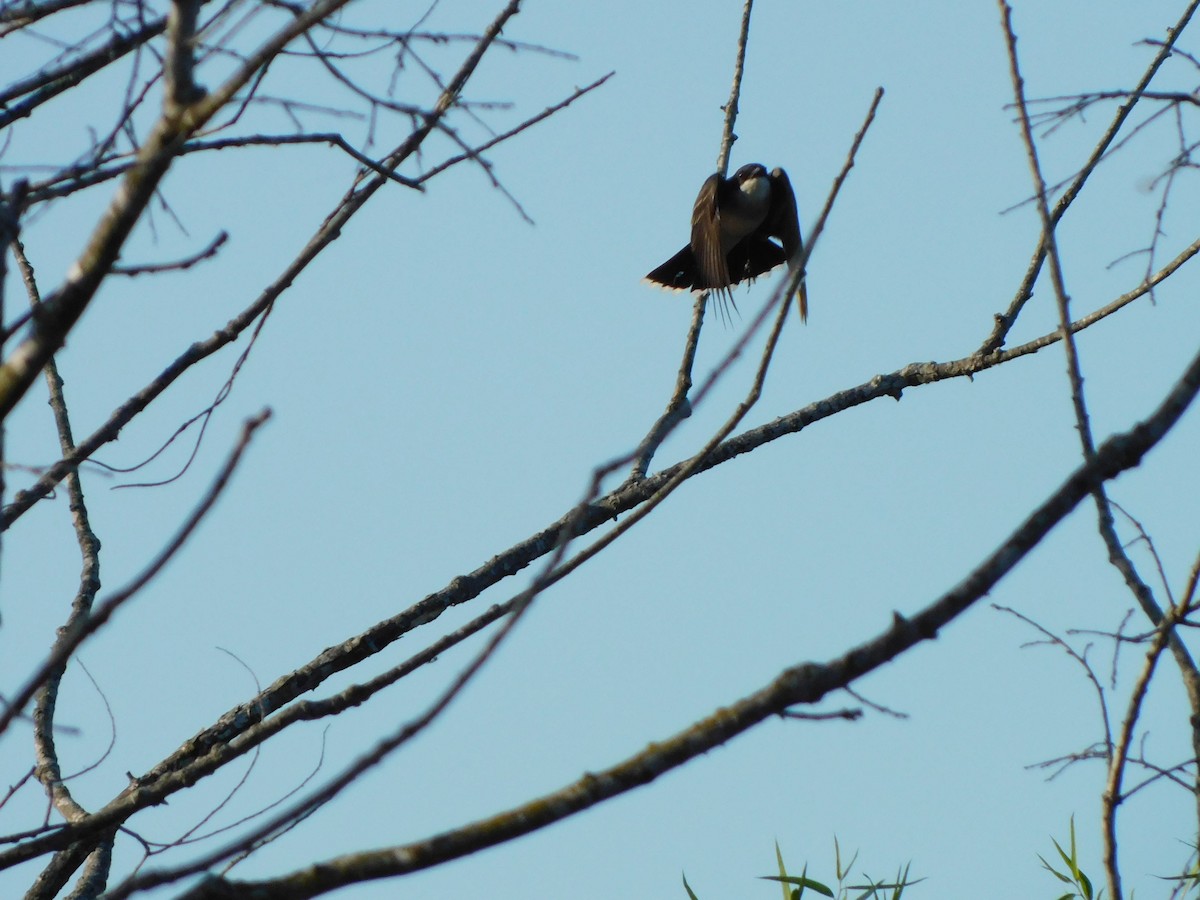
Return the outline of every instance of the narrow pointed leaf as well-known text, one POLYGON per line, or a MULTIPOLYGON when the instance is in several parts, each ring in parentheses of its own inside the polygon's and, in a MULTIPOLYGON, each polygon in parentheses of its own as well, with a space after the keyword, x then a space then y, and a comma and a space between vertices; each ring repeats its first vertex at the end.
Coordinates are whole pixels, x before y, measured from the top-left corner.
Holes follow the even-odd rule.
POLYGON ((802 888, 809 888, 824 896, 831 897, 835 896, 833 891, 826 885, 818 881, 806 877, 790 876, 759 876, 764 880, 773 880, 787 884, 796 885, 802 888))
POLYGON ((1062 859, 1067 866, 1070 873, 1078 880, 1078 869, 1075 861, 1072 856, 1068 855, 1057 842, 1053 838, 1052 841, 1062 859))
POLYGON ((1059 872, 1052 866, 1039 853, 1038 857, 1045 869, 1046 869, 1057 878, 1065 883, 1072 883, 1071 877, 1059 872))
MULTIPOLYGON (((775 849, 779 875, 781 879, 786 878, 787 876, 786 868, 782 859, 781 850, 779 846, 778 840, 775 840, 775 849)), ((783 900, 791 900, 786 882, 781 882, 781 886, 783 894, 783 900)), ((801 888, 798 893, 802 894, 803 888, 801 888)))

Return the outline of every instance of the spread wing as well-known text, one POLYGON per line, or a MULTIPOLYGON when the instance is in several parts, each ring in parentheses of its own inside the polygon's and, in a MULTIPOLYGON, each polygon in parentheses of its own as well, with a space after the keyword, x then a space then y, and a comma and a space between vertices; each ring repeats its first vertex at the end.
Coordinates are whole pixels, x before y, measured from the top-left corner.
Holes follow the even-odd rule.
POLYGON ((721 183, 721 177, 715 173, 705 180, 695 202, 692 219, 691 246, 700 274, 695 287, 702 288, 726 288, 730 282, 726 259, 721 246, 720 214, 718 208, 718 193, 721 183))
MULTIPOLYGON (((803 253, 803 246, 794 192, 786 172, 781 168, 774 168, 770 174, 771 190, 771 206, 765 226, 768 235, 779 239, 790 265, 796 264, 803 253)), ((801 280, 797 293, 799 311, 803 322, 807 320, 807 295, 805 283, 801 280)))

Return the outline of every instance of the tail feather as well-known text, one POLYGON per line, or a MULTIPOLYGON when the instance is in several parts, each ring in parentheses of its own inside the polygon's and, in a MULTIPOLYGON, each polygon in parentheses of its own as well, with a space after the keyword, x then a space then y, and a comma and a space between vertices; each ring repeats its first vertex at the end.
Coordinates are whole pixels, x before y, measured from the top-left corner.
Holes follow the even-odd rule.
POLYGON ((645 276, 646 280, 664 287, 678 290, 702 287, 699 283, 701 279, 698 263, 689 243, 667 261, 654 269, 645 276))
MULTIPOLYGON (((788 261, 784 250, 770 240, 762 239, 743 243, 731 250, 727 258, 730 281, 728 285, 709 284, 701 272, 699 264, 690 244, 686 245, 669 259, 646 275, 645 280, 671 290, 712 290, 724 308, 726 304, 732 304, 732 285, 752 280, 788 261)), ((808 308, 806 284, 802 279, 797 291, 797 304, 802 321, 807 321, 808 308)))

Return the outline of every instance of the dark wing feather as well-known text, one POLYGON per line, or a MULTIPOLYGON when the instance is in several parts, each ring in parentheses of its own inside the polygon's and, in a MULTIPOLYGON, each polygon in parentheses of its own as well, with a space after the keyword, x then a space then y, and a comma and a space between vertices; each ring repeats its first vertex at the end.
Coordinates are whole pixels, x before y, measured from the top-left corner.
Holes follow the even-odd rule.
POLYGON ((730 283, 726 260, 721 248, 720 231, 720 218, 718 206, 718 192, 721 185, 721 177, 714 173, 705 180, 695 202, 692 219, 691 245, 701 278, 695 285, 699 288, 727 288, 730 283))
MULTIPOLYGON (((789 264, 795 265, 803 253, 803 246, 794 192, 786 172, 781 168, 776 167, 770 174, 771 190, 771 208, 764 226, 767 235, 779 238, 781 242, 789 264)), ((805 283, 801 280, 797 293, 798 307, 803 322, 807 320, 807 295, 805 283)))
POLYGON ((788 175, 780 168, 776 168, 770 173, 771 193, 771 206, 764 227, 768 235, 779 238, 787 255, 790 260, 802 251, 802 243, 794 194, 788 175))

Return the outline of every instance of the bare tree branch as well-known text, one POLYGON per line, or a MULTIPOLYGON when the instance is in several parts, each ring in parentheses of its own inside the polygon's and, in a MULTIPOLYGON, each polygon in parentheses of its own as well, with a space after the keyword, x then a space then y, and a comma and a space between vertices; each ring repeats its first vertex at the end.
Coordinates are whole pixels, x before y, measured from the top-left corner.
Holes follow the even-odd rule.
POLYGON ((722 108, 724 115, 722 138, 717 161, 717 171, 723 178, 727 173, 732 146, 737 137, 733 130, 739 110, 739 102, 745 62, 753 0, 744 0, 741 22, 739 32, 734 70, 729 98, 722 108))
POLYGON ((169 271, 184 271, 205 260, 213 258, 228 239, 229 234, 222 230, 206 247, 196 253, 182 259, 167 263, 145 264, 131 266, 115 265, 112 269, 112 274, 133 277, 148 274, 156 274, 169 271))
POLYGON ((38 73, 0 92, 0 106, 8 107, 0 114, 0 130, 29 115, 45 102, 78 85, 86 79, 162 33, 166 23, 166 19, 155 19, 131 34, 115 34, 108 44, 76 60, 71 61, 55 69, 38 73), (18 104, 7 106, 11 101, 28 94, 32 95, 18 104))
MULTIPOLYGON (((94 454, 99 448, 115 439, 124 427, 190 368, 235 340, 263 317, 269 314, 275 302, 321 252, 340 236, 347 223, 386 182, 393 179, 391 173, 417 150, 441 117, 447 112, 486 50, 484 45, 468 56, 437 101, 427 120, 379 163, 371 167, 378 175, 353 187, 326 217, 322 224, 283 272, 245 309, 207 339, 193 344, 148 385, 116 409, 102 426, 79 443, 75 453, 50 466, 36 484, 18 493, 0 515, 0 530, 6 529, 35 503, 49 494, 66 473, 94 454)), ((521 132, 527 125, 544 119, 547 114, 544 110, 501 137, 509 137, 521 132)), ((593 88, 589 86, 575 92, 555 109, 564 107, 593 88)), ((489 29, 486 38, 494 41, 495 34, 489 29)), ((420 187, 414 180, 409 186, 420 187)))
POLYGON ((103 626, 121 606, 133 597, 154 578, 183 545, 220 496, 241 459, 254 433, 269 418, 270 412, 265 410, 245 423, 240 439, 209 490, 172 539, 135 579, 95 607, 91 614, 76 621, 71 629, 66 629, 50 654, 42 665, 0 712, 0 734, 5 730, 15 717, 58 668, 66 662, 84 640, 103 626))
MULTIPOLYGON (((1200 4, 1200 0, 1191 0, 1174 26, 1168 30, 1168 37, 1143 74, 1129 99, 1118 108, 1113 120, 1094 148, 1081 170, 1056 203, 1052 215, 1052 222, 1056 225, 1074 201, 1122 129, 1145 89, 1171 54, 1176 41, 1191 20, 1200 4)), ((1040 242, 1025 275, 1007 312, 997 315, 994 329, 977 351, 981 355, 990 354, 1002 347, 1021 310, 1030 297, 1045 258, 1046 247, 1040 242)))
MULTIPOLYGON (((60 683, 66 668, 65 661, 50 671, 38 695, 34 717, 34 743, 37 762, 35 773, 58 813, 67 821, 76 821, 86 816, 87 810, 75 800, 63 779, 55 739, 55 713, 60 683)), ((82 559, 80 583, 65 631, 78 626, 89 615, 100 586, 99 559, 100 542, 91 527, 78 472, 72 472, 66 479, 70 510, 82 559)), ((61 449, 67 455, 74 449, 70 420, 62 390, 62 381, 52 358, 47 364, 45 373, 61 449)), ((12 249, 26 286, 31 308, 36 310, 41 302, 33 269, 19 240, 13 240, 12 249)), ((97 849, 86 855, 91 863, 85 883, 104 883, 107 873, 104 867, 112 856, 97 849)), ((49 883, 60 882, 70 875, 69 858, 58 857, 57 876, 50 879, 49 883)), ((72 856, 77 862, 84 862, 81 853, 72 856)))
MULTIPOLYGON (((1077 430, 1086 464, 1091 464, 1095 450, 1083 389, 1083 378, 1072 331, 1068 296, 1054 233, 1057 222, 1051 213, 1032 132, 1017 55, 1011 8, 1005 0, 999 0, 1006 39, 1014 95, 1035 190, 1036 200, 1043 227, 1042 248, 1049 261, 1050 276, 1057 303, 1077 430)), ((1108 550, 1109 558, 1152 623, 1159 627, 1166 619, 1150 588, 1140 576, 1116 534, 1112 511, 1103 484, 1098 480, 1092 491, 1097 510, 1099 532, 1108 550)), ((1118 742, 1118 750, 1111 759, 1108 783, 1105 794, 1104 837, 1104 863, 1110 897, 1122 897, 1115 812, 1120 802, 1120 785, 1128 744, 1118 742)), ((1189 698, 1193 722, 1200 722, 1200 672, 1190 654, 1171 628, 1163 630, 1163 639, 1169 642, 1179 666, 1189 698)), ((1200 753, 1200 727, 1193 726, 1193 747, 1200 753)), ((1133 722, 1127 719, 1126 726, 1132 729, 1133 722)))
POLYGON ((33 332, 0 365, 0 418, 7 417, 48 359, 56 352, 110 271, 122 247, 182 145, 203 126, 288 43, 311 26, 343 6, 349 0, 318 0, 308 11, 277 32, 257 49, 225 83, 208 95, 181 109, 168 103, 139 154, 139 163, 125 175, 122 185, 80 257, 72 267, 64 284, 43 304, 33 332))
MULTIPOLYGON (((1133 466, 1172 428, 1200 390, 1200 357, 1198 353, 1162 404, 1134 428, 1111 438, 1098 448, 1092 465, 1080 466, 991 554, 953 589, 908 619, 896 614, 894 623, 879 636, 826 663, 805 663, 786 670, 757 692, 728 705, 685 730, 650 744, 645 750, 608 769, 589 774, 558 791, 484 819, 413 844, 353 854, 324 861, 287 876, 260 881, 239 882, 210 878, 182 896, 186 900, 233 900, 252 897, 258 900, 298 900, 315 897, 351 883, 418 871, 527 834, 654 780, 661 774, 732 739, 772 715, 779 715, 792 706, 814 703, 925 640, 934 638, 939 630, 980 599, 1089 494, 1096 479, 1110 480, 1133 466)), ((177 877, 173 872, 149 873, 139 885, 149 887, 177 877)))
MULTIPOLYGON (((91 810, 78 801, 84 786, 62 771, 55 742, 59 680, 90 634, 115 627, 111 617, 177 553, 222 491, 259 420, 248 423, 217 479, 168 545, 147 550, 148 569, 99 603, 99 542, 90 528, 78 471, 113 440, 190 369, 246 334, 248 338, 218 373, 219 389, 205 408, 178 411, 134 468, 144 466, 182 437, 194 459, 280 299, 380 188, 392 182, 416 190, 457 164, 473 162, 524 217, 520 201, 507 191, 489 151, 607 82, 611 72, 516 125, 492 128, 491 112, 513 106, 468 87, 489 47, 559 53, 500 36, 520 0, 497 0, 503 8, 479 35, 425 31, 436 0, 410 28, 361 27, 345 1, 167 0, 162 20, 134 0, 117 0, 80 12, 86 35, 69 32, 75 0, 24 0, 0 10, 0 37, 60 11, 65 37, 36 26, 15 41, 47 39, 50 54, 4 91, 0 117, 20 111, 48 129, 62 104, 45 102, 76 84, 115 79, 112 102, 71 123, 83 140, 63 158, 3 167, 39 180, 0 194, 0 246, 10 246, 33 302, 28 319, 0 308, 0 429, 42 369, 47 373, 60 439, 49 466, 0 464, 0 501, 6 473, 33 483, 0 512, 2 532, 64 480, 83 564, 77 595, 50 655, 30 663, 16 695, 0 699, 0 733, 31 707, 36 767, 0 800, 1 807, 35 777, 51 797, 18 832, 0 837, 0 871, 34 859, 41 868, 26 898, 89 897, 123 898, 170 885, 190 898, 315 897, 349 884, 426 869, 546 826, 634 788, 772 717, 818 721, 904 713, 861 698, 856 681, 928 639, 983 597, 1091 492, 1108 552, 1154 627, 1100 632, 1113 649, 1111 688, 1100 684, 1086 649, 1077 655, 1100 695, 1106 737, 1047 765, 1061 770, 1079 761, 1106 761, 1105 826, 1112 832, 1109 892, 1119 897, 1114 824, 1120 805, 1151 782, 1194 790, 1200 815, 1200 724, 1189 759, 1151 759, 1141 721, 1162 650, 1175 654, 1195 713, 1200 684, 1183 641, 1193 634, 1198 561, 1178 603, 1165 565, 1137 519, 1129 545, 1119 540, 1105 486, 1159 443, 1200 392, 1200 353, 1146 421, 1101 443, 1091 433, 1074 335, 1144 298, 1200 252, 1199 238, 1164 266, 1168 200, 1177 176, 1199 167, 1188 131, 1197 104, 1182 93, 1148 89, 1166 57, 1198 61, 1175 46, 1199 0, 1184 14, 1131 92, 1092 92, 1039 116, 1025 99, 1009 0, 998 0, 1007 37, 1014 94, 1040 219, 1039 245, 1012 303, 980 347, 964 358, 911 364, 867 379, 763 424, 745 425, 764 390, 788 307, 882 98, 878 90, 800 258, 702 377, 693 373, 708 297, 699 294, 667 407, 639 442, 635 430, 620 457, 594 464, 579 500, 547 526, 416 602, 401 591, 391 602, 401 612, 348 638, 327 637, 321 654, 264 686, 147 769, 120 781, 91 810), (554 602, 548 590, 625 535, 688 479, 858 406, 1010 363, 1062 341, 1068 360, 1083 458, 1077 469, 980 564, 961 564, 964 580, 908 619, 899 615, 856 648, 823 650, 823 661, 789 666, 748 695, 607 768, 493 816, 404 844, 359 852, 235 881, 231 869, 315 814, 438 719, 485 668, 533 606, 554 602), (156 239, 163 220, 191 238, 167 172, 194 168, 183 157, 217 150, 326 144, 318 162, 337 165, 346 191, 287 264, 271 273, 231 320, 194 343, 125 403, 101 407, 91 436, 76 442, 54 367, 56 354, 108 278, 183 271, 217 255, 226 234, 155 263, 118 265, 139 222, 156 239), (1074 318, 1056 228, 1096 168, 1156 123, 1173 114, 1173 158, 1154 183, 1161 196, 1150 242, 1117 261, 1147 255, 1131 290, 1074 318), (428 671, 439 657, 453 668, 415 711, 386 725, 322 782, 308 780, 243 818, 225 802, 239 791, 263 744, 296 724, 334 717, 428 671), (77 193, 109 183, 110 201, 65 280, 43 300, 20 240, 20 225, 49 209, 87 209, 77 193), (1122 103, 1081 169, 1060 185, 1047 185, 1039 159, 1047 136, 1098 101, 1122 103), (662 441, 739 370, 749 377, 736 404, 664 469, 648 474, 662 441), (1045 268, 1056 292, 1058 328, 1015 347, 1005 341, 1045 268), (1136 641, 1150 647, 1120 724, 1108 722, 1107 694, 1120 690, 1116 659, 1136 641), (153 841, 139 832, 156 820, 149 808, 177 799, 201 812, 153 841), (517 586, 466 620, 416 631, 503 582, 517 586), (1133 566, 1142 540, 1157 561, 1167 603, 1161 604, 1133 566), (859 700, 861 708, 810 707, 839 689, 859 700), (294 76, 300 67, 319 78, 313 91, 294 76), (219 774, 241 780, 221 800, 219 774), (118 38, 155 31, 128 48, 118 38), (208 841, 195 857, 179 848, 208 841), (734 366, 751 353, 749 370, 734 366)), ((752 0, 744 0, 730 94, 725 106, 718 168, 728 172, 746 63, 752 0)), ((28 153, 25 130, 0 146, 5 157, 28 153)), ((224 154, 213 163, 237 163, 244 155, 224 154)))
POLYGON ((13 2, 0 9, 0 23, 8 27, 0 27, 0 37, 19 29, 35 23, 40 20, 63 10, 84 5, 92 0, 45 0, 39 3, 32 0, 15 0, 13 2))

